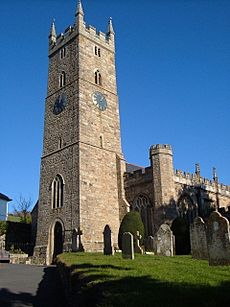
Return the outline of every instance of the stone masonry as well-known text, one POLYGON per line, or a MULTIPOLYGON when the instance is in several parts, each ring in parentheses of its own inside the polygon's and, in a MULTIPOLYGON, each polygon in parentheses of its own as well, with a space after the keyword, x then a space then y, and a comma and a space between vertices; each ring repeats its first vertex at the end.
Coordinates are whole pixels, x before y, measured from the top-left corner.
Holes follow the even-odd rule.
POLYGON ((109 21, 107 33, 103 33, 86 24, 82 4, 78 1, 74 24, 70 26, 61 34, 57 35, 54 22, 52 24, 49 37, 49 58, 48 85, 45 109, 43 151, 41 161, 39 200, 34 215, 33 227, 36 238, 34 255, 44 260, 47 264, 51 263, 60 252, 79 248, 73 242, 74 230, 81 229, 81 250, 90 251, 104 251, 103 233, 106 225, 111 229, 113 246, 117 245, 119 225, 126 212, 133 209, 140 212, 145 228, 145 243, 149 236, 154 236, 161 225, 165 223, 170 226, 174 223, 174 231, 177 235, 175 239, 175 250, 188 253, 190 245, 189 238, 189 228, 198 214, 205 222, 212 211, 217 210, 226 218, 230 218, 230 187, 219 183, 216 171, 213 170, 213 181, 202 177, 198 163, 193 174, 174 169, 172 147, 167 144, 152 145, 149 152, 150 164, 147 168, 126 163, 122 153, 120 131, 119 103, 117 93, 115 55, 115 36, 111 18, 109 21), (105 109, 101 109, 101 103, 108 104, 105 109))
POLYGON ((56 241, 55 226, 58 222, 63 231, 59 236, 59 244, 63 243, 63 250, 70 250, 72 245, 72 234, 73 230, 80 227, 83 233, 82 242, 85 251, 103 251, 103 233, 105 225, 109 225, 113 234, 113 241, 116 245, 120 221, 120 217, 127 211, 127 204, 124 198, 123 177, 125 165, 121 148, 119 111, 116 82, 114 34, 111 20, 110 19, 107 33, 98 32, 94 27, 85 25, 82 6, 79 1, 74 26, 67 28, 63 34, 57 36, 54 23, 52 25, 49 40, 49 61, 48 90, 46 102, 43 150, 41 165, 41 170, 35 255, 46 257, 47 264, 52 262, 56 241), (92 98, 96 91, 107 100, 107 109, 102 111, 92 98), (56 100, 59 104, 61 95, 65 95, 66 103, 57 115, 54 111, 56 100), (55 184, 54 180, 58 174, 61 179, 63 190, 53 193, 55 184), (60 193, 62 193, 63 203, 55 208, 51 206, 60 193), (100 83, 96 82, 95 75, 96 70, 100 72, 100 83))

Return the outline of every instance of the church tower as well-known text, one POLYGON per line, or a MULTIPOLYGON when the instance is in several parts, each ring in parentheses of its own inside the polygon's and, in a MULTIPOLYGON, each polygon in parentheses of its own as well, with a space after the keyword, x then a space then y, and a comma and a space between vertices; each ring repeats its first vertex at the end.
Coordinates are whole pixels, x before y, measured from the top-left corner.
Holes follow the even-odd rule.
POLYGON ((67 28, 63 33, 56 35, 55 24, 52 22, 49 38, 49 59, 48 86, 45 113, 43 150, 41 161, 40 190, 39 195, 37 234, 35 250, 35 255, 46 259, 47 264, 51 263, 55 256, 62 251, 72 250, 103 251, 103 234, 105 227, 111 230, 113 243, 116 245, 120 220, 127 210, 126 202, 124 197, 123 178, 125 167, 121 146, 119 111, 116 80, 114 32, 111 18, 109 21, 107 33, 98 32, 94 27, 86 25, 81 0, 77 6, 74 25, 67 28))

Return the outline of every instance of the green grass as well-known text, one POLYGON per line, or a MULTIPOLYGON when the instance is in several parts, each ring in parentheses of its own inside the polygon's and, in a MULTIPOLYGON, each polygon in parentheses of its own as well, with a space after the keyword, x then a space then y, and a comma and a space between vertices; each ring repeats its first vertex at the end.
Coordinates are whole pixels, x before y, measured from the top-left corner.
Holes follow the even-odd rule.
POLYGON ((146 255, 135 255, 135 260, 126 260, 122 259, 120 253, 113 256, 105 256, 101 254, 73 253, 65 253, 59 256, 59 260, 63 262, 73 270, 72 276, 73 290, 75 298, 78 302, 79 306, 93 306, 102 307, 117 306, 121 307, 146 306, 155 306, 159 307, 172 306, 182 307, 199 306, 205 307, 208 306, 230 306, 230 266, 223 266, 209 267, 208 261, 195 260, 188 256, 165 257, 146 255))

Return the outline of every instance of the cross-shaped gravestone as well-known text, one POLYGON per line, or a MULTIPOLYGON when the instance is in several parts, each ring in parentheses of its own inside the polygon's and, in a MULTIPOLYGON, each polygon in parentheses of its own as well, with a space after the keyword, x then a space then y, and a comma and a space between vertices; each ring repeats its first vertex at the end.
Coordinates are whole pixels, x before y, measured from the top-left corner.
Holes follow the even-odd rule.
POLYGON ((82 244, 81 237, 83 233, 81 229, 80 228, 79 226, 76 230, 76 227, 73 231, 72 242, 72 250, 73 252, 80 251, 84 251, 83 245, 82 244))
POLYGON ((138 230, 136 233, 134 245, 134 251, 137 253, 143 254, 143 250, 140 246, 140 241, 142 237, 139 232, 138 230))

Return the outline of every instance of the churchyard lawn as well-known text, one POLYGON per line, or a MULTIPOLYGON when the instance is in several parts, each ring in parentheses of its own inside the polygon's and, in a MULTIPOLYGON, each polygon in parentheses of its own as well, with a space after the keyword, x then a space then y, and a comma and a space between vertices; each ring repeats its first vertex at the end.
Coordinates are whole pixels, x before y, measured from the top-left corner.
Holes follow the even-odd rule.
POLYGON ((115 254, 115 256, 106 256, 96 253, 65 253, 58 256, 59 260, 72 270, 72 283, 75 300, 77 300, 80 306, 95 306, 99 307, 118 306, 132 307, 137 306, 143 307, 150 306, 165 307, 169 306, 184 307, 199 307, 230 306, 230 266, 209 266, 208 261, 202 260, 195 260, 188 256, 181 256, 169 257, 135 254, 135 260, 123 260, 121 254, 115 254))

